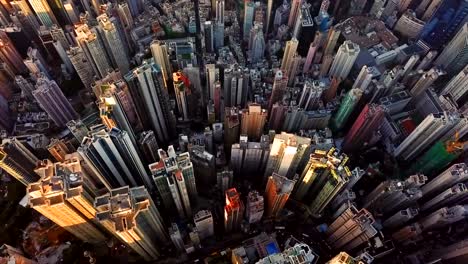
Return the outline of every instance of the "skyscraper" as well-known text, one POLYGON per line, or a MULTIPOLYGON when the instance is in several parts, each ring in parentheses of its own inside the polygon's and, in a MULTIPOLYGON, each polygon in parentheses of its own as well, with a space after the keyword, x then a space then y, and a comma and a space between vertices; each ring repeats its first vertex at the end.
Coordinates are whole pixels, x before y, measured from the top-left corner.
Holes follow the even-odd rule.
POLYGON ((448 94, 452 95, 453 99, 457 101, 464 97, 467 94, 468 90, 468 66, 464 66, 466 67, 462 70, 455 76, 451 79, 449 83, 445 86, 441 92, 441 94, 448 94))
POLYGON ((248 223, 252 224, 260 221, 264 213, 264 197, 260 195, 257 191, 250 191, 247 197, 246 212, 246 216, 248 223))
POLYGON ((207 210, 199 210, 194 216, 194 222, 199 234, 201 240, 206 238, 214 235, 213 219, 211 211, 207 210))
POLYGON ((68 50, 67 51, 67 55, 71 62, 81 81, 83 83, 86 88, 90 88, 92 83, 93 83, 94 77, 94 72, 92 67, 89 62, 87 57, 83 51, 84 50, 80 47, 72 47, 68 50))
POLYGON ((111 232, 124 243, 147 261, 158 259, 159 254, 159 250, 156 245, 163 243, 169 239, 165 230, 164 223, 156 205, 147 191, 143 186, 132 188, 128 186, 110 190, 110 193, 97 197, 94 203, 97 212, 95 217, 104 225, 112 226, 111 232))
POLYGON ((254 14, 255 10, 255 4, 254 2, 249 0, 244 3, 244 12, 243 31, 243 40, 246 41, 248 40, 248 37, 251 29, 253 25, 254 14))
POLYGON ((63 162, 65 158, 66 155, 71 153, 72 151, 73 150, 69 149, 62 139, 60 140, 56 138, 52 138, 47 148, 49 152, 54 158, 56 161, 63 162))
POLYGON ((466 181, 468 177, 468 166, 464 163, 457 163, 452 165, 433 179, 426 184, 421 187, 422 193, 425 198, 431 197, 452 186, 458 183, 466 181))
POLYGON ((354 110, 355 107, 359 101, 363 93, 364 92, 360 89, 358 88, 354 88, 348 91, 348 92, 343 99, 337 112, 332 122, 332 126, 336 129, 338 130, 342 128, 346 123, 349 117, 354 110))
POLYGON ((229 232, 235 230, 239 230, 241 222, 243 218, 244 212, 244 206, 239 194, 235 188, 230 188, 225 193, 224 222, 225 232, 229 232))
POLYGON ((261 109, 261 106, 257 104, 249 104, 247 109, 242 110, 241 117, 241 132, 239 133, 246 135, 250 138, 256 140, 261 138, 259 137, 263 134, 263 130, 267 120, 267 113, 265 109, 261 109))
POLYGON ((173 73, 173 82, 174 90, 176 98, 177 106, 179 114, 183 117, 184 120, 189 120, 188 95, 189 97, 190 91, 189 85, 188 78, 180 71, 178 72, 173 73))
POLYGON ((299 0, 292 0, 291 2, 291 6, 289 15, 288 22, 287 24, 289 28, 293 28, 298 16, 300 15, 300 9, 301 1, 299 0))
POLYGON ((156 40, 152 42, 150 46, 153 57, 155 62, 159 67, 162 73, 164 79, 164 83, 167 83, 170 78, 171 76, 172 78, 172 68, 169 59, 168 49, 167 44, 161 41, 156 40))
POLYGON ((43 76, 37 80, 36 85, 36 89, 32 93, 34 97, 44 110, 48 113, 49 117, 53 120, 56 125, 60 127, 65 126, 68 121, 78 118, 78 115, 55 81, 51 81, 43 76))
POLYGON ((11 40, 8 36, 6 32, 2 31, 0 33, 0 60, 6 64, 15 74, 26 73, 27 69, 23 61, 22 57, 11 40))
POLYGON ((345 152, 351 152, 359 149, 365 146, 381 124, 384 117, 385 112, 382 106, 373 104, 367 104, 363 109, 344 139, 342 147, 345 152))
POLYGON ((268 112, 271 112, 272 106, 277 102, 281 102, 283 98, 287 91, 288 77, 285 71, 281 70, 277 70, 275 74, 272 91, 268 104, 268 112))
POLYGON ((106 240, 106 236, 96 225, 94 219, 96 211, 93 207, 93 196, 84 190, 83 185, 83 179, 81 175, 73 173, 69 171, 56 171, 53 164, 48 160, 41 162, 36 170, 42 177, 39 181, 28 185, 27 192, 30 206, 55 223, 85 242, 92 243, 98 243, 106 240))
POLYGON ((446 46, 437 58, 434 64, 442 67, 450 74, 455 74, 463 69, 468 63, 468 23, 465 23, 459 30, 458 32, 446 46))
POLYGON ((266 186, 265 195, 266 204, 265 205, 265 217, 278 217, 287 201, 290 195, 294 188, 296 182, 295 180, 291 180, 285 177, 275 173, 268 177, 268 181, 266 186))
POLYGON ((78 151, 85 161, 93 167, 93 170, 98 171, 102 178, 101 180, 106 186, 115 187, 125 186, 129 185, 133 187, 144 184, 150 190, 154 189, 154 183, 150 178, 142 162, 136 147, 132 142, 127 132, 114 127, 107 131, 103 129, 91 132, 89 137, 85 137, 78 151))
POLYGON ((243 175, 241 174, 251 175, 255 173, 262 173, 264 170, 267 163, 269 151, 270 151, 270 141, 268 135, 264 135, 260 137, 260 142, 255 142, 249 141, 247 136, 240 136, 239 143, 232 145, 231 152, 231 159, 230 163, 232 168, 237 175, 243 175))
POLYGON ((66 125, 70 131, 80 144, 82 142, 84 137, 87 136, 87 135, 89 131, 85 124, 80 120, 70 120, 66 125))
POLYGON ((162 75, 161 71, 153 61, 145 61, 142 65, 125 75, 125 80, 129 85, 132 96, 135 101, 139 114, 142 119, 142 122, 149 122, 159 141, 164 142, 171 138, 170 133, 172 133, 172 112, 169 111, 169 105, 167 92, 163 85, 162 75))
POLYGON ((445 74, 446 73, 442 70, 437 68, 433 68, 428 71, 424 73, 411 89, 410 91, 413 96, 417 97, 430 87, 439 77, 445 74))
POLYGON ((291 72, 294 58, 294 56, 296 53, 298 45, 298 41, 296 38, 292 38, 292 39, 286 42, 286 44, 282 60, 281 67, 281 71, 285 72, 286 76, 289 76, 291 72))
POLYGON ((57 20, 54 14, 53 13, 51 8, 46 0, 29 0, 29 2, 34 11, 42 24, 47 27, 51 27, 54 24, 58 24, 57 20))
POLYGON ((36 181, 40 178, 34 173, 34 169, 38 161, 39 161, 37 157, 28 150, 22 143, 15 139, 5 140, 0 147, 0 167, 10 175, 17 179, 18 181, 27 186, 27 185, 36 181))
POLYGON ((147 130, 149 131, 143 131, 139 136, 138 142, 143 153, 144 157, 148 163, 152 163, 157 161, 158 159, 159 161, 159 156, 157 150, 159 149, 155 134, 152 130, 147 130))
POLYGON ((118 68, 124 74, 128 72, 130 67, 129 64, 127 52, 123 41, 120 36, 117 28, 115 24, 117 23, 114 17, 109 18, 106 14, 103 14, 97 17, 99 25, 98 29, 99 29, 101 35, 110 59, 114 68, 118 68))
POLYGON ((76 39, 80 46, 83 50, 94 70, 97 75, 102 78, 107 75, 108 71, 112 68, 108 59, 105 46, 96 28, 89 28, 87 24, 82 24, 75 29, 76 39))
POLYGON ((340 46, 334 60, 330 70, 329 75, 338 78, 345 79, 348 75, 360 51, 359 45, 347 40, 340 46))
POLYGON ((224 106, 237 106, 244 107, 247 101, 248 90, 249 86, 250 78, 249 70, 248 69, 237 64, 235 64, 230 67, 224 70, 224 106))
POLYGON ((354 83, 352 88, 358 88, 362 90, 362 91, 366 91, 371 82, 373 77, 374 77, 374 73, 373 68, 369 67, 366 65, 364 65, 361 69, 361 70, 354 83))
POLYGON ((260 24, 255 23, 253 28, 252 28, 250 32, 249 45, 249 56, 252 63, 260 62, 263 59, 265 50, 265 41, 263 32, 263 28, 260 24))

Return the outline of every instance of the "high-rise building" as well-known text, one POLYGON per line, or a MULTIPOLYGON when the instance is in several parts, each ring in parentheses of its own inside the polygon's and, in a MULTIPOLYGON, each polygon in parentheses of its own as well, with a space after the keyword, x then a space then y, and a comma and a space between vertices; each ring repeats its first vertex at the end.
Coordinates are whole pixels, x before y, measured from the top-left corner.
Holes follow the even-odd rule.
POLYGON ((231 152, 231 160, 230 164, 236 175, 240 175, 244 174, 249 175, 253 175, 256 173, 262 173, 264 170, 268 159, 268 155, 270 150, 270 143, 269 136, 265 135, 261 136, 260 142, 255 142, 249 141, 247 136, 242 135, 240 138, 239 143, 232 145, 231 152))
POLYGON ((82 142, 85 136, 87 136, 87 135, 89 131, 85 124, 80 120, 70 120, 66 125, 72 134, 77 140, 80 144, 82 142))
POLYGON ((299 100, 299 105, 297 105, 305 110, 315 110, 319 108, 321 103, 321 97, 324 91, 328 88, 327 86, 327 82, 325 82, 321 80, 315 80, 311 81, 307 79, 304 83, 304 87, 303 87, 301 96, 299 100))
POLYGON ((147 261, 156 260, 159 255, 159 250, 156 245, 163 243, 168 240, 163 221, 158 209, 148 192, 143 186, 131 188, 127 186, 110 190, 110 193, 97 197, 94 204, 97 211, 96 218, 104 225, 112 226, 111 232, 125 244, 136 252, 147 261))
POLYGON ((35 99, 34 98, 32 93, 35 88, 34 85, 22 76, 21 75, 17 75, 16 77, 15 75, 15 83, 21 90, 23 95, 24 93, 25 97, 31 100, 35 99))
POLYGON ((361 15, 367 2, 367 0, 351 0, 350 7, 348 14, 351 16, 356 16, 361 15))
POLYGON ((348 91, 348 92, 343 99, 338 110, 333 119, 332 124, 333 127, 338 130, 342 128, 346 123, 349 117, 354 110, 355 107, 359 101, 363 93, 364 92, 360 89, 358 88, 354 88, 348 91))
POLYGON ((55 170, 54 165, 48 159, 38 164, 37 173, 42 176, 38 182, 30 183, 27 188, 27 193, 30 206, 55 223, 85 242, 92 243, 98 243, 106 240, 106 235, 96 226, 95 219, 96 211, 93 206, 93 196, 84 189, 82 176, 67 170, 55 170))
POLYGON ((426 23, 424 21, 417 18, 415 13, 411 10, 407 10, 398 20, 394 28, 395 31, 400 33, 402 35, 411 39, 413 39, 417 38, 423 29, 426 23))
POLYGON ((346 264, 351 263, 364 264, 364 262, 357 261, 355 258, 351 257, 348 253, 344 252, 340 252, 340 253, 326 263, 327 264, 346 264))
POLYGON ((362 90, 362 91, 366 91, 372 80, 374 76, 374 71, 372 67, 367 67, 369 66, 365 65, 361 68, 361 70, 354 83, 352 88, 358 88, 362 90))
POLYGON ((241 134, 246 135, 250 138, 256 140, 261 138, 259 137, 263 134, 263 130, 267 120, 267 113, 265 109, 261 109, 261 106, 258 104, 249 104, 247 109, 242 110, 241 115, 241 134))
POLYGON ((229 232, 241 229, 239 228, 242 221, 244 213, 244 206, 242 200, 240 199, 240 195, 235 188, 230 188, 225 193, 224 222, 225 232, 229 232))
POLYGON ((92 83, 93 83, 94 77, 94 72, 92 67, 89 62, 87 57, 83 51, 84 50, 80 47, 72 47, 68 50, 67 51, 67 55, 71 62, 81 81, 83 83, 86 88, 90 88, 92 83))
POLYGON ((147 130, 149 131, 143 131, 139 136, 138 142, 141 149, 144 157, 148 163, 152 163, 157 161, 159 160, 159 156, 157 150, 159 149, 155 134, 152 130, 147 130))
POLYGON ((165 142, 171 138, 171 134, 173 130, 173 114, 169 109, 169 105, 167 92, 163 85, 162 75, 161 71, 153 61, 145 61, 143 64, 127 74, 124 77, 130 88, 131 94, 143 123, 148 121, 160 142, 165 142))
POLYGON ((464 66, 466 67, 462 70, 455 76, 451 79, 449 83, 445 86, 441 92, 441 94, 450 94, 454 100, 458 101, 461 99, 465 97, 468 92, 468 66, 464 66))
POLYGON ((41 106, 48 114, 49 116, 54 122, 58 127, 64 126, 71 120, 78 118, 78 115, 69 102, 55 81, 47 79, 46 77, 42 76, 37 80, 36 85, 36 89, 32 93, 34 97, 41 106))
POLYGON ((114 127, 107 131, 104 129, 92 131, 89 136, 84 138, 82 144, 77 150, 87 163, 96 171, 98 171, 102 178, 101 181, 107 186, 117 187, 129 185, 133 187, 144 184, 149 190, 153 190, 154 183, 150 178, 142 162, 136 147, 131 140, 127 132, 114 127))
POLYGON ((281 70, 288 76, 290 75, 292 69, 294 54, 295 56, 297 49, 299 41, 295 38, 292 38, 292 39, 286 42, 286 44, 282 60, 281 66, 281 70))
POLYGON ((263 28, 260 24, 255 23, 250 32, 249 45, 249 53, 250 61, 253 63, 259 62, 263 59, 265 51, 266 46, 265 44, 265 40, 263 32, 263 28))
POLYGON ((244 12, 243 31, 243 40, 246 41, 248 40, 249 34, 251 29, 253 25, 254 14, 255 10, 255 3, 252 1, 246 1, 244 4, 244 12))
POLYGON ((265 202, 266 200, 265 209, 265 217, 278 217, 280 214, 290 195, 294 188, 296 181, 287 178, 278 174, 274 173, 268 177, 268 181, 266 186, 265 195, 265 202))
POLYGON ((260 221, 264 213, 264 197, 260 195, 257 191, 250 191, 247 197, 246 212, 246 216, 248 223, 252 224, 260 221))
POLYGON ((75 29, 76 39, 82 49, 87 57, 93 68, 95 73, 102 78, 107 75, 108 71, 112 68, 108 59, 105 46, 96 28, 89 28, 87 24, 82 24, 75 29))
POLYGON ((219 69, 215 67, 217 66, 214 64, 206 64, 205 67, 206 76, 209 95, 209 99, 214 101, 215 95, 215 82, 218 81, 219 81, 219 69))
POLYGON ((420 206, 420 210, 427 212, 431 210, 438 209, 444 206, 451 205, 458 201, 464 197, 465 197, 468 191, 467 186, 463 183, 458 183, 445 190, 430 200, 426 202, 420 206))
POLYGON ((273 20, 274 27, 275 32, 281 25, 285 25, 288 21, 288 19, 290 11, 290 7, 291 7, 288 1, 284 0, 282 4, 276 9, 275 13, 274 22, 273 20))
POLYGON ((250 74, 248 69, 236 64, 224 70, 224 106, 235 106, 244 107, 247 101, 248 90, 250 79, 250 74))
POLYGON ((426 149, 430 144, 434 142, 440 137, 447 133, 455 124, 457 120, 450 114, 446 112, 442 112, 444 113, 431 114, 426 117, 411 133, 395 150, 394 153, 395 156, 405 160, 410 160, 416 157, 420 153, 426 149))
POLYGON ((430 87, 439 77, 445 74, 446 73, 442 70, 438 68, 433 68, 423 74, 410 90, 411 94, 415 97, 417 97, 430 87))
POLYGON ((329 75, 338 78, 345 79, 348 75, 350 71, 359 54, 360 50, 359 46, 351 41, 347 40, 340 46, 334 60, 330 70, 329 75))
POLYGON ((180 71, 178 72, 173 73, 173 82, 174 90, 176 98, 177 106, 179 114, 183 117, 184 120, 189 120, 188 97, 190 93, 188 78, 180 71))
POLYGON ((327 40, 325 44, 324 51, 324 55, 333 55, 334 53, 335 48, 337 44, 337 42, 341 34, 341 31, 333 27, 329 29, 327 40))
POLYGON ((342 147, 345 152, 351 152, 359 149, 365 146, 369 141, 380 126, 385 115, 385 111, 383 107, 379 105, 371 104, 367 104, 361 112, 346 136, 343 143, 342 147))
POLYGON ((232 145, 237 142, 237 141, 239 137, 240 127, 240 121, 239 112, 237 107, 226 107, 224 113, 225 114, 224 121, 224 138, 225 150, 226 152, 230 152, 231 148, 232 145))
POLYGON ((214 23, 211 21, 206 21, 203 23, 204 35, 205 50, 207 53, 211 53, 215 52, 214 45, 215 45, 214 34, 214 23))
POLYGON ((16 74, 25 73, 27 72, 27 68, 23 62, 23 58, 19 52, 16 48, 12 41, 8 36, 6 32, 2 31, 0 33, 0 60, 5 63, 8 68, 16 74))
POLYGON ((311 66, 315 55, 318 48, 316 43, 313 40, 310 45, 308 51, 304 64, 303 68, 303 72, 306 73, 310 71, 311 70, 311 66))
POLYGON ((443 172, 423 186, 421 188, 424 198, 435 196, 434 195, 458 183, 466 181, 468 177, 468 166, 464 163, 456 163, 448 168, 443 172))
POLYGON ((292 178, 296 173, 299 164, 303 158, 307 156, 306 154, 310 149, 311 139, 306 137, 302 137, 282 132, 281 134, 275 135, 271 148, 264 176, 266 180, 272 173, 276 173, 282 176, 286 176, 292 178))
POLYGON ((169 53, 168 49, 167 44, 161 41, 156 40, 152 42, 150 46, 153 57, 155 62, 159 67, 160 71, 161 70, 164 81, 164 83, 167 83, 168 81, 172 76, 172 67, 169 58, 169 53))
POLYGON ((99 24, 98 31, 99 29, 101 35, 108 54, 114 68, 118 68, 124 74, 128 72, 130 67, 127 53, 124 42, 120 35, 116 26, 117 21, 114 16, 110 18, 105 14, 103 14, 99 16, 98 15, 97 20, 99 24))
POLYGON ((283 98, 287 91, 288 77, 286 72, 282 70, 278 70, 275 74, 272 91, 268 104, 268 112, 271 112, 272 106, 277 102, 281 102, 283 98))
POLYGON ((185 252, 185 245, 183 239, 183 238, 177 224, 176 223, 172 223, 171 227, 169 227, 169 235, 177 251, 183 253, 181 252, 185 252))
POLYGON ((60 140, 55 138, 52 138, 47 148, 50 154, 54 157, 56 161, 62 162, 66 159, 65 158, 66 155, 71 153, 72 151, 64 142, 64 140, 60 140))
POLYGON ((54 24, 58 24, 57 20, 54 14, 53 13, 51 8, 46 0, 29 0, 29 3, 33 9, 40 21, 42 25, 47 26, 45 27, 50 27, 54 24))
POLYGON ((443 68, 447 71, 449 75, 455 74, 462 70, 468 63, 468 23, 465 23, 459 30, 458 32, 446 46, 437 58, 434 64, 443 68))
POLYGON ((194 222, 199 234, 201 240, 206 238, 214 235, 214 232, 213 219, 211 211, 207 210, 199 210, 194 216, 194 222))
POLYGON ((297 0, 292 0, 291 5, 288 21, 288 24, 287 24, 289 28, 293 28, 298 16, 300 15, 300 9, 301 1, 297 0))
POLYGON ((233 171, 231 170, 225 169, 222 171, 217 172, 217 185, 223 195, 225 194, 226 190, 229 190, 227 189, 231 188, 233 181, 233 171))
POLYGON ((38 161, 39 161, 37 157, 28 150, 22 143, 14 138, 10 140, 5 140, 0 147, 0 167, 10 175, 17 179, 18 181, 27 186, 27 185, 36 181, 40 178, 34 173, 34 169, 38 161))

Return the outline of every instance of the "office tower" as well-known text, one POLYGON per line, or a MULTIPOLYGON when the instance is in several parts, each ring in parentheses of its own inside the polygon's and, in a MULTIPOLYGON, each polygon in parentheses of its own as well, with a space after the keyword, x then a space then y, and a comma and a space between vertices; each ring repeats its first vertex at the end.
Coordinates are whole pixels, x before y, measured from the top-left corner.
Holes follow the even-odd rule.
POLYGON ((153 181, 151 181, 139 156, 136 147, 132 142, 127 132, 114 127, 107 131, 105 129, 92 131, 89 136, 84 138, 82 144, 77 150, 83 158, 96 171, 103 177, 101 180, 107 186, 117 187, 126 185, 137 186, 143 184, 150 190, 154 189, 153 181))
POLYGON ((361 112, 351 128, 345 138, 342 146, 343 150, 347 152, 351 152, 359 149, 365 146, 369 141, 372 136, 377 130, 382 122, 385 112, 382 106, 373 104, 367 104, 361 112))
POLYGON ((55 16, 52 11, 51 7, 49 5, 46 0, 28 0, 30 4, 40 21, 42 25, 47 26, 45 27, 50 27, 54 24, 58 24, 57 20, 55 16))
POLYGON ((468 205, 456 205, 452 207, 446 207, 442 208, 423 218, 419 220, 419 222, 423 230, 427 232, 428 231, 434 229, 442 228, 462 220, 466 219, 468 215, 468 205))
POLYGON ((89 131, 85 124, 80 120, 70 120, 66 125, 72 134, 77 140, 80 144, 82 142, 84 137, 87 136, 87 135, 89 131))
POLYGON ((233 181, 233 171, 226 168, 222 171, 217 172, 217 185, 223 195, 225 194, 226 190, 229 190, 227 189, 231 188, 233 181))
POLYGON ((265 168, 267 162, 268 156, 270 149, 270 143, 269 136, 265 135, 261 136, 260 142, 253 142, 249 141, 247 136, 242 135, 240 138, 239 143, 233 144, 231 150, 231 159, 230 164, 236 175, 240 175, 244 174, 249 175, 253 175, 256 173, 261 173, 265 168))
POLYGON ((80 175, 69 172, 55 171, 54 166, 49 160, 40 163, 37 169, 38 173, 43 175, 41 179, 37 182, 29 184, 27 188, 27 194, 30 206, 37 211, 55 223, 85 242, 92 243, 99 243, 106 240, 106 235, 93 223, 96 211, 93 207, 93 197, 83 189, 83 179, 80 175))
POLYGON ((458 32, 446 46, 437 58, 434 64, 443 68, 447 71, 448 74, 452 75, 457 73, 463 69, 467 65, 468 61, 468 23, 465 23, 459 30, 458 32))
POLYGON ((159 149, 155 134, 152 130, 147 130, 149 131, 144 131, 139 135, 139 139, 138 142, 141 150, 142 150, 144 158, 145 158, 148 163, 152 163, 157 161, 159 160, 159 156, 157 150, 159 149))
MULTIPOLYGON (((312 195, 318 193, 320 185, 323 185, 327 177, 331 176, 330 174, 339 176, 339 170, 349 170, 345 165, 348 159, 347 155, 338 151, 334 148, 327 150, 316 149, 311 153, 307 163, 298 180, 296 186, 294 195, 297 200, 301 200, 309 193, 312 195), (315 188, 310 189, 312 185, 315 188)), ((328 203, 330 200, 325 203, 328 203)))
POLYGON ((328 87, 327 88, 327 83, 320 80, 315 80, 311 81, 307 79, 304 83, 304 88, 303 86, 301 97, 300 97, 298 106, 302 108, 307 111, 310 110, 317 110, 322 102, 321 97, 323 93, 328 87))
POLYGON ((419 211, 417 208, 406 208, 408 209, 401 210, 396 213, 395 214, 388 218, 382 223, 385 228, 393 229, 399 227, 403 225, 407 222, 411 220, 418 215, 419 211))
POLYGON ((354 83, 352 88, 358 88, 362 90, 362 91, 366 91, 372 80, 374 76, 374 71, 372 67, 367 67, 369 66, 365 65, 361 68, 361 70, 354 83))
POLYGON ((81 81, 84 85, 86 88, 90 88, 92 83, 93 83, 94 77, 94 71, 81 47, 72 47, 68 50, 67 51, 67 55, 71 62, 81 81))
POLYGON ((203 23, 204 41, 205 45, 204 45, 206 53, 213 53, 215 52, 214 45, 214 23, 211 21, 206 21, 203 23))
POLYGON ((114 17, 110 18, 105 14, 103 14, 99 16, 98 15, 97 20, 99 25, 98 29, 102 38, 108 54, 114 68, 118 68, 124 74, 128 72, 130 67, 127 52, 126 52, 123 40, 120 36, 116 24, 117 22, 114 17))
POLYGON ((266 204, 265 205, 265 216, 275 218, 279 216, 290 195, 294 188, 296 181, 287 178, 276 173, 274 173, 268 177, 268 181, 266 186, 265 195, 266 204))
POLYGON ((194 222, 199 234, 201 240, 214 235, 214 232, 213 219, 211 211, 207 210, 199 210, 194 216, 194 222))
POLYGON ((339 36, 340 38, 341 31, 333 27, 329 29, 327 40, 325 44, 324 51, 324 55, 333 55, 339 36))
POLYGON ((292 38, 292 39, 286 42, 285 50, 284 51, 281 66, 281 70, 288 76, 290 75, 292 68, 294 55, 296 54, 297 49, 298 45, 298 41, 296 38, 292 38))
POLYGON ((308 51, 304 64, 303 71, 303 73, 306 73, 310 71, 311 70, 311 66, 315 55, 318 47, 317 48, 317 44, 313 41, 310 45, 308 51))
POLYGON ((464 183, 458 183, 445 190, 430 200, 426 202, 420 206, 421 211, 427 211, 441 208, 442 207, 451 205, 465 197, 468 191, 464 183))
POLYGON ((423 186, 421 188, 423 195, 425 198, 433 196, 438 193, 458 183, 466 181, 468 178, 468 166, 464 163, 456 163, 448 168, 443 172, 423 186))
POLYGON ((373 215, 365 209, 357 210, 353 205, 336 218, 329 226, 326 232, 327 239, 326 239, 330 246, 335 249, 350 251, 368 241, 378 233, 377 229, 373 226, 375 221, 373 215))
POLYGON ((241 115, 241 134, 246 135, 250 138, 256 140, 261 138, 259 137, 263 134, 263 130, 267 120, 267 113, 265 109, 261 109, 261 106, 258 104, 249 104, 247 109, 242 110, 241 115))
POLYGON ((340 46, 336 55, 333 61, 329 74, 330 76, 345 79, 348 75, 360 51, 359 45, 347 40, 340 46))
POLYGON ((246 217, 249 224, 251 224, 256 223, 260 221, 263 215, 264 211, 264 198, 256 191, 250 191, 247 197, 246 212, 246 217))
POLYGON ((289 14, 288 22, 287 24, 289 28, 293 28, 298 16, 300 15, 300 9, 301 1, 297 0, 292 0, 291 2, 291 6, 289 14))
POLYGON ((448 132, 455 124, 455 121, 452 115, 446 112, 442 112, 444 113, 430 114, 415 128, 407 138, 394 150, 394 156, 398 157, 405 160, 410 160, 414 158, 436 140, 441 136, 448 132))
POLYGON ((305 154, 309 151, 309 147, 311 143, 311 139, 306 137, 302 137, 282 132, 281 134, 275 135, 268 159, 267 165, 264 176, 265 178, 269 176, 273 173, 276 173, 282 176, 293 177, 295 174, 297 169, 300 162, 303 158, 305 154))
POLYGON ((47 148, 49 152, 54 158, 56 161, 63 162, 65 158, 66 155, 71 153, 73 151, 67 147, 63 140, 59 140, 55 138, 52 138, 47 148))
POLYGON ((51 81, 43 76, 38 79, 36 83, 36 88, 33 92, 33 96, 54 122, 59 127, 65 126, 68 121, 78 118, 78 115, 62 92, 60 88, 55 81, 51 81))
POLYGON ((248 69, 237 64, 236 64, 224 70, 224 106, 237 106, 244 107, 247 101, 248 90, 250 78, 250 74, 248 69))
POLYGON ((156 260, 159 255, 159 251, 156 246, 157 245, 168 240, 163 221, 158 209, 148 192, 143 186, 131 188, 127 186, 110 190, 110 193, 100 196, 95 199, 94 206, 97 210, 96 219, 104 225, 108 225, 112 227, 112 233, 117 237, 126 245, 135 251, 147 261, 156 260))
POLYGON ((177 251, 182 253, 185 252, 185 245, 181 234, 177 224, 176 223, 172 223, 171 227, 169 227, 169 235, 177 251))
POLYGON ((224 216, 225 214, 224 222, 225 232, 229 232, 241 229, 239 228, 242 221, 244 213, 244 206, 239 194, 235 188, 230 188, 225 193, 225 199, 224 216))
POLYGON ((280 102, 284 99, 283 98, 287 91, 288 78, 287 73, 283 70, 277 70, 275 74, 271 95, 269 99, 268 105, 268 112, 271 112, 272 107, 276 102, 280 102))
POLYGON ((171 63, 169 59, 169 52, 167 44, 161 41, 157 40, 151 42, 150 48, 155 62, 158 65, 163 77, 165 83, 169 82, 168 81, 172 76, 172 68, 171 63))
POLYGON ((23 62, 22 57, 11 40, 8 36, 6 32, 2 31, 0 33, 0 60, 6 64, 10 70, 17 74, 23 73, 27 72, 27 69, 23 62))
POLYGON ((128 84, 139 115, 143 123, 148 122, 153 130, 156 134, 159 141, 164 142, 168 140, 172 137, 171 134, 173 130, 173 114, 169 109, 169 105, 167 91, 163 86, 162 73, 161 71, 153 61, 144 61, 142 65, 125 75, 125 79, 128 84))
POLYGON ((243 40, 246 41, 248 40, 248 37, 251 29, 253 25, 254 14, 255 10, 255 3, 252 1, 246 1, 244 4, 244 12, 243 31, 243 40))
POLYGON ((398 20, 394 28, 395 31, 408 38, 413 39, 417 38, 420 34, 426 24, 425 22, 417 18, 415 13, 411 10, 407 10, 398 20))
POLYGON ((464 66, 466 67, 462 70, 448 82, 441 92, 441 94, 450 94, 455 101, 459 101, 461 99, 465 97, 468 91, 468 66, 464 66))
POLYGON ((237 108, 235 107, 226 107, 224 113, 225 114, 224 121, 224 138, 225 150, 226 152, 230 151, 232 144, 233 144, 237 141, 239 137, 240 127, 240 121, 239 112, 237 108))
POLYGON ((95 73, 102 79, 112 67, 111 68, 108 58, 106 54, 106 48, 96 28, 89 28, 87 24, 82 24, 75 29, 76 39, 82 49, 87 57, 93 68, 95 73))
POLYGON ((182 115, 182 116, 184 120, 189 120, 189 116, 188 111, 189 113, 188 104, 188 96, 190 93, 189 82, 187 77, 180 71, 178 72, 173 73, 173 81, 174 91, 176 96, 176 100, 179 114, 182 115))
POLYGON ((38 161, 37 157, 33 154, 20 142, 14 138, 10 140, 5 140, 0 147, 0 167, 10 175, 17 179, 18 181, 27 186, 29 184, 35 182, 40 178, 33 171, 38 161))
POLYGON ((263 28, 260 24, 255 23, 253 28, 252 28, 250 32, 249 45, 249 51, 250 59, 251 63, 256 63, 262 61, 264 56, 265 48, 265 41, 263 32, 263 28))
POLYGON ((445 74, 446 73, 442 70, 437 68, 433 68, 428 71, 424 73, 411 89, 410 91, 413 96, 416 97, 418 96, 427 89, 441 76, 445 74))
POLYGON ((340 130, 346 123, 349 117, 354 110, 355 107, 359 101, 363 93, 364 92, 360 89, 358 88, 354 88, 348 91, 348 92, 343 99, 337 112, 334 117, 333 122, 332 120, 332 125, 335 129, 340 130))

